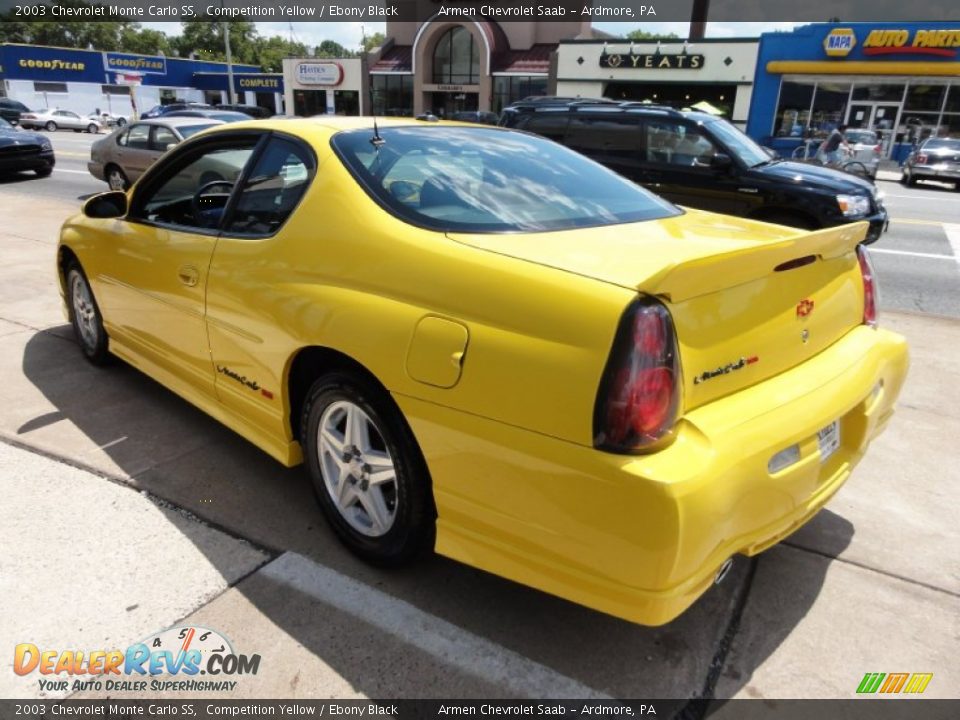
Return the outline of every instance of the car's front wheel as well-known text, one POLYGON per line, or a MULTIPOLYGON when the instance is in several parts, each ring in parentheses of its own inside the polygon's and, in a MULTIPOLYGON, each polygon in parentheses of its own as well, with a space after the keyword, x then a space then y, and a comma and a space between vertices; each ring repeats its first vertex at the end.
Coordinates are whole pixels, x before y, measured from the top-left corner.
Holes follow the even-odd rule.
POLYGON ((75 336, 85 357, 95 365, 105 364, 109 358, 108 347, 108 337, 103 326, 102 317, 87 278, 78 263, 74 261, 67 266, 66 273, 69 313, 75 336))
POLYGON ((395 565, 409 560, 433 544, 435 513, 427 468, 412 433, 392 399, 371 381, 357 373, 337 372, 321 377, 310 390, 301 421, 301 440, 307 469, 323 512, 341 541, 353 552, 368 561, 385 565, 395 565))

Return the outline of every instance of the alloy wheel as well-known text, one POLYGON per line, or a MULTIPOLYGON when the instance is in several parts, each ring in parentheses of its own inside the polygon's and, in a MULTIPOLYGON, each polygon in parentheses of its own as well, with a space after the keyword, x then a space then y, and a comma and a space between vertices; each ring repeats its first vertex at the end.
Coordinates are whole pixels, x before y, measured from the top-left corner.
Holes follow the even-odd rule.
POLYGON ((349 401, 342 400, 330 404, 323 412, 317 430, 317 445, 320 465, 326 491, 343 519, 356 531, 369 537, 380 537, 386 534, 393 525, 397 515, 398 489, 396 469, 381 432, 367 413, 359 406, 349 401))
POLYGON ((99 329, 97 319, 97 311, 89 287, 83 277, 77 272, 73 272, 70 277, 72 305, 77 327, 81 336, 81 340, 88 349, 93 350, 97 346, 99 338, 99 329))

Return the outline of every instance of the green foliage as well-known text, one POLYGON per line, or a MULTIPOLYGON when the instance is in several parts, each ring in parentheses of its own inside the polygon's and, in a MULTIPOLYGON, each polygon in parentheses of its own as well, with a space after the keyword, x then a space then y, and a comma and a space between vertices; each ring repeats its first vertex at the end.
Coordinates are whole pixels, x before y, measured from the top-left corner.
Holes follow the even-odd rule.
POLYGON ((369 52, 374 49, 381 46, 386 40, 384 33, 378 31, 370 35, 365 37, 362 43, 363 52, 369 52))
POLYGON ((315 56, 321 58, 349 58, 357 56, 357 52, 348 50, 338 43, 331 40, 324 40, 315 50, 315 56))
POLYGON ((639 41, 666 39, 679 39, 679 36, 674 33, 658 33, 646 31, 641 29, 637 29, 629 32, 625 35, 625 39, 639 41))

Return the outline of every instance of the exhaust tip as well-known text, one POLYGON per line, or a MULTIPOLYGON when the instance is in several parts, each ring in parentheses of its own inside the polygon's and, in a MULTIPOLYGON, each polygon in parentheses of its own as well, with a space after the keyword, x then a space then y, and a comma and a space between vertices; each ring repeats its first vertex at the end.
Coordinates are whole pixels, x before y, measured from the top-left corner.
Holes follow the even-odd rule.
POLYGON ((725 578, 729 572, 733 564, 733 558, 728 558, 721 566, 715 575, 714 584, 719 585, 725 578))

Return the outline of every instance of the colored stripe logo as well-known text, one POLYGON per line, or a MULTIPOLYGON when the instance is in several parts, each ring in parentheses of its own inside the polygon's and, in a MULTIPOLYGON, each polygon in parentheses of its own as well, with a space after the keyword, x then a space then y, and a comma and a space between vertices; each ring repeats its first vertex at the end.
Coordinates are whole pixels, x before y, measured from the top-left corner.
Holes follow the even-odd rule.
POLYGON ((864 676, 856 691, 859 694, 922 694, 933 677, 933 673, 871 673, 867 672, 864 676))

